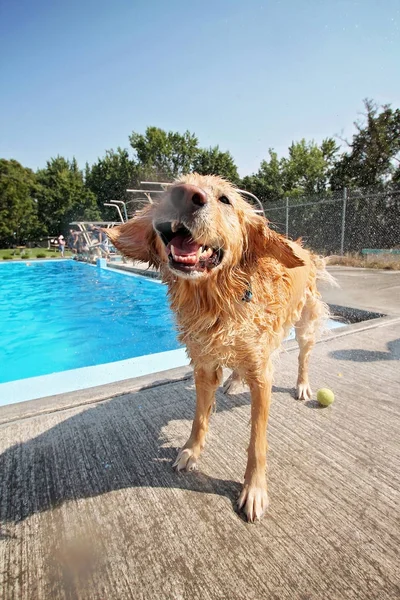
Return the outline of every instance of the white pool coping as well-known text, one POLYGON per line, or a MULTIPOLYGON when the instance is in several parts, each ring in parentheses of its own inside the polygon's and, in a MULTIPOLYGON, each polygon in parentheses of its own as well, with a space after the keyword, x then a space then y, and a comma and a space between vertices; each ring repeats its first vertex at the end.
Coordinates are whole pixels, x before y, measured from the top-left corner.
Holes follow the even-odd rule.
POLYGON ((109 363, 86 367, 40 376, 18 380, 0 384, 0 406, 8 405, 26 401, 89 388, 134 378, 188 365, 189 360, 184 349, 178 349, 109 363))

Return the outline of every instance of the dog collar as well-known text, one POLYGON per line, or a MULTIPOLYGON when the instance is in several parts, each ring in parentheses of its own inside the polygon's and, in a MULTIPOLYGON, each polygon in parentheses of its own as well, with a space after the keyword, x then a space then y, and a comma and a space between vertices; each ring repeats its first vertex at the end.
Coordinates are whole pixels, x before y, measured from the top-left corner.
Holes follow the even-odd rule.
POLYGON ((242 298, 242 301, 247 303, 251 301, 253 296, 251 285, 251 282, 249 282, 246 290, 242 298))

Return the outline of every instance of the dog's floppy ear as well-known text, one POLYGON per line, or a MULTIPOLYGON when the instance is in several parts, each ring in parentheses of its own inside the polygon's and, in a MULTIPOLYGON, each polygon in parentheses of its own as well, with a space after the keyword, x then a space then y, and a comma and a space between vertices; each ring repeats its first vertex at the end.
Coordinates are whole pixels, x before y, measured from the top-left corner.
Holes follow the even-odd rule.
POLYGON ((110 229, 103 229, 115 247, 124 255, 135 260, 150 263, 151 266, 158 268, 162 261, 164 252, 162 243, 154 230, 152 223, 153 211, 154 205, 149 205, 140 211, 130 220, 125 223, 110 229))
POLYGON ((268 227, 268 221, 263 217, 255 214, 248 222, 247 233, 247 248, 245 252, 246 262, 253 263, 259 258, 270 256, 274 258, 287 268, 299 267, 304 265, 303 259, 297 256, 291 242, 283 236, 277 233, 268 227))

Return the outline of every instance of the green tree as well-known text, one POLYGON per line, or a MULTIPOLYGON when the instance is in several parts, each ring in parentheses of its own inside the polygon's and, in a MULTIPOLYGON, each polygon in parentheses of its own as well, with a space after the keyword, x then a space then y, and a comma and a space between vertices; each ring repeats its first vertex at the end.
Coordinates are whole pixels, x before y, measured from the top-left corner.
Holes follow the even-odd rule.
POLYGON ((18 245, 34 239, 42 233, 38 217, 37 197, 40 187, 32 170, 23 167, 17 160, 0 159, 0 246, 18 245))
POLYGON ((395 169, 393 174, 392 183, 393 181, 393 186, 398 192, 400 189, 400 163, 395 169))
POLYGON ((243 178, 242 183, 242 187, 256 195, 263 203, 275 202, 284 198, 284 177, 282 160, 279 160, 276 152, 272 148, 269 151, 269 160, 263 160, 257 173, 243 178))
POLYGON ((289 149, 289 157, 281 160, 281 169, 283 180, 283 187, 285 194, 290 197, 309 196, 326 192, 328 187, 330 177, 336 155, 339 149, 334 139, 326 138, 319 147, 314 141, 308 142, 304 139, 299 142, 293 142, 289 149))
POLYGON ((336 164, 332 174, 332 187, 337 190, 346 187, 367 187, 374 186, 383 187, 394 175, 400 163, 400 109, 393 110, 388 104, 380 107, 372 101, 367 99, 364 103, 365 109, 364 120, 355 122, 356 133, 354 134, 351 142, 346 142, 349 151, 342 154, 336 164))
POLYGON ((239 184, 240 179, 236 165, 230 152, 222 152, 218 146, 217 146, 206 149, 200 149, 194 158, 192 166, 193 171, 203 175, 218 175, 225 178, 235 184, 239 184))
POLYGON ((104 207, 104 203, 110 202, 110 200, 119 200, 126 201, 132 199, 132 196, 126 192, 127 189, 138 186, 139 170, 137 165, 129 156, 128 150, 118 147, 116 151, 112 150, 108 150, 103 158, 98 159, 98 161, 90 167, 86 163, 85 176, 85 184, 90 191, 95 194, 99 211, 109 219, 116 219, 116 214, 115 209, 104 207))
POLYGON ((129 137, 130 143, 135 153, 135 159, 143 173, 154 173, 163 179, 169 180, 192 170, 193 163, 198 151, 198 141, 195 135, 187 131, 183 134, 176 132, 168 132, 156 127, 148 127, 144 135, 134 132, 129 137))
POLYGON ((298 142, 293 142, 289 149, 289 156, 279 159, 275 150, 269 149, 269 159, 261 162, 259 170, 256 174, 243 178, 242 185, 261 199, 264 203, 279 202, 285 197, 296 197, 319 194, 327 191, 329 187, 329 182, 338 149, 336 142, 331 138, 326 138, 319 147, 314 141, 308 142, 303 139, 298 142))
POLYGON ((59 156, 48 160, 46 168, 37 171, 37 179, 41 185, 41 189, 38 198, 39 217, 49 235, 55 235, 61 232, 66 233, 70 222, 77 220, 97 220, 101 217, 97 207, 95 195, 85 186, 82 172, 79 169, 75 157, 71 161, 59 156))

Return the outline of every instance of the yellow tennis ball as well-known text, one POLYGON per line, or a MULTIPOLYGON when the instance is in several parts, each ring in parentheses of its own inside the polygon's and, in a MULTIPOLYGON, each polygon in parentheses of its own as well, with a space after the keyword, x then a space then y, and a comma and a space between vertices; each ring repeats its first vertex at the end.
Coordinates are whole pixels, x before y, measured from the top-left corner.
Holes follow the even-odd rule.
POLYGON ((322 388, 317 391, 317 400, 320 405, 324 406, 328 406, 332 404, 334 400, 334 394, 330 389, 326 388, 322 388))

